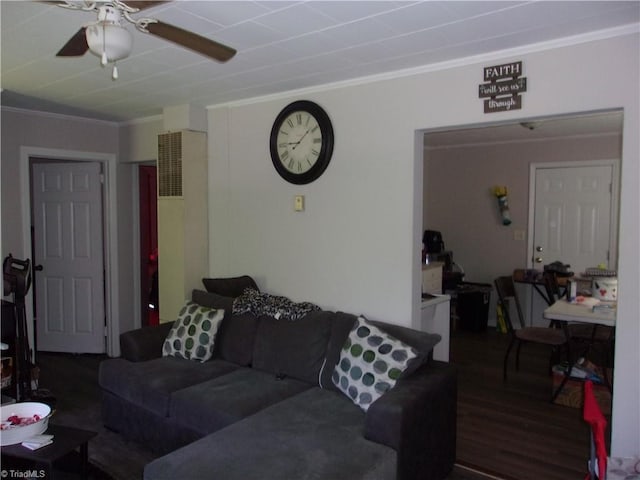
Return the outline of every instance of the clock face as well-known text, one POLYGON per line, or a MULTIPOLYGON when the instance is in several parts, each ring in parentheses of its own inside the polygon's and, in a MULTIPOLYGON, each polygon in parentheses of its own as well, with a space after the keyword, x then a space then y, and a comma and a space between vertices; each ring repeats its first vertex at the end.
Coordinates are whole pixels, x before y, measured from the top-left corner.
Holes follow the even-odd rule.
POLYGON ((308 101, 298 101, 289 105, 282 110, 276 119, 271 132, 270 145, 271 155, 274 166, 278 172, 285 180, 295 184, 304 184, 309 183, 319 177, 327 167, 331 157, 333 146, 333 130, 328 116, 324 110, 316 104, 308 101))
POLYGON ((293 112, 286 117, 279 128, 277 136, 278 152, 278 157, 283 166, 292 173, 297 174, 301 174, 307 172, 314 166, 318 159, 322 145, 322 132, 317 120, 307 111, 300 110, 293 112))

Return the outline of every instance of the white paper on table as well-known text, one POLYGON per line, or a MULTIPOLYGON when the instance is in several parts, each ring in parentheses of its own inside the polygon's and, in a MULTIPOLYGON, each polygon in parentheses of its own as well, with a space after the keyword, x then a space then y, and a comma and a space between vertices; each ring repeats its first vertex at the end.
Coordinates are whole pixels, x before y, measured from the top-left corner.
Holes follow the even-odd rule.
POLYGON ((22 442, 22 446, 31 450, 35 450, 43 447, 52 443, 53 441, 53 435, 41 434, 43 435, 37 435, 29 438, 22 442))

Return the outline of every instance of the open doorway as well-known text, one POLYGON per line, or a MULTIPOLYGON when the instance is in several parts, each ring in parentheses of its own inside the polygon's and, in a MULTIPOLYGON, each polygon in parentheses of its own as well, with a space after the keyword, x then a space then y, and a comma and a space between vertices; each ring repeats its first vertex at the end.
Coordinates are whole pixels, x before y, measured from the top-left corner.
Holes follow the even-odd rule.
POLYGON ((157 220, 157 173, 155 165, 140 165, 138 169, 139 191, 139 220, 140 242, 140 284, 141 326, 155 325, 159 324, 158 307, 158 243, 157 220))
MULTIPOLYGON (((620 163, 622 156, 622 112, 605 112, 601 113, 550 119, 536 119, 532 130, 529 122, 426 133, 424 139, 423 228, 441 231, 447 249, 455 253, 455 260, 465 272, 465 281, 493 284, 495 277, 511 274, 514 269, 531 267, 531 249, 528 244, 529 224, 530 165, 534 163, 550 163, 565 164, 610 160, 620 163), (512 224, 502 225, 498 204, 492 193, 492 188, 497 185, 507 186, 512 224)), ((505 474, 510 467, 500 455, 517 445, 530 444, 535 436, 525 427, 519 432, 515 412, 531 405, 531 397, 540 396, 539 411, 530 408, 522 418, 530 426, 533 415, 546 425, 558 409, 566 409, 561 421, 573 419, 581 425, 580 410, 549 403, 552 380, 547 378, 548 356, 533 367, 531 363, 504 385, 501 376, 501 362, 506 348, 497 347, 481 336, 472 334, 465 338, 477 345, 477 357, 462 365, 461 369, 480 363, 471 376, 460 375, 460 390, 466 392, 464 382, 485 383, 494 393, 486 398, 480 393, 472 400, 485 412, 497 408, 483 417, 487 429, 491 430, 491 421, 510 425, 510 438, 496 438, 498 428, 492 430, 494 438, 491 449, 481 452, 482 461, 496 459, 489 469, 499 475, 505 474), (484 366, 491 357, 498 362, 494 383, 483 377, 490 368, 484 366), (531 394, 531 372, 542 373, 542 384, 531 394), (505 405, 497 403, 506 397, 515 401, 505 405), (515 413, 505 418, 506 412, 515 413)), ((492 298, 488 316, 489 324, 487 337, 502 338, 495 330, 495 298, 492 298)), ((478 452, 473 439, 466 438, 463 431, 458 449, 464 449, 465 443, 478 452)), ((520 296, 529 302, 536 297, 530 286, 521 286, 529 291, 520 296)), ((460 411, 459 423, 469 422, 465 419, 478 411, 460 411)), ((617 254, 613 251, 610 265, 617 265, 617 254)), ((456 335, 453 331, 451 342, 455 351, 456 335)), ((583 458, 575 460, 581 467, 583 458)))
MULTIPOLYGON (((529 268, 531 264, 531 248, 528 244, 530 199, 530 165, 534 163, 563 163, 610 160, 620 161, 622 153, 622 113, 615 111, 537 120, 536 121, 426 133, 424 139, 423 228, 440 231, 447 248, 454 252, 454 260, 465 272, 465 281, 491 284, 496 277, 507 274, 518 268, 529 268), (498 204, 491 189, 498 185, 507 186, 511 225, 502 225, 498 204)), ((495 299, 489 313, 489 319, 495 318, 495 299)), ((613 257, 608 264, 617 265, 613 257)), ((528 302, 524 310, 530 311, 528 302)), ((596 265, 603 261, 594 259, 596 265)))

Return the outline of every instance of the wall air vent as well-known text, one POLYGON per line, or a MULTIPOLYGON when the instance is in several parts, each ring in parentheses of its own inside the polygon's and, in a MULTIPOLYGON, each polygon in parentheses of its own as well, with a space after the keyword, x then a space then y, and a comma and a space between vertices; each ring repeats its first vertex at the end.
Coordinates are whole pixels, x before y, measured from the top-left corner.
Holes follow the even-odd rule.
POLYGON ((174 132, 158 135, 158 166, 157 170, 158 176, 158 197, 182 197, 182 132, 174 132))

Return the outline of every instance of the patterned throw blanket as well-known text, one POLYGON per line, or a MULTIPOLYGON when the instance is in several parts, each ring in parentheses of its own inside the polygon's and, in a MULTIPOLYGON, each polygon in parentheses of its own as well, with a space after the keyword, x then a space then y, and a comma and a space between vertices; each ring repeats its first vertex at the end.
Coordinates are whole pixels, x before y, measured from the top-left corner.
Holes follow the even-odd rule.
POLYGON ((307 302, 294 302, 283 296, 276 296, 266 293, 262 293, 250 288, 246 288, 241 296, 234 299, 232 311, 234 315, 239 314, 250 313, 256 316, 267 315, 278 319, 293 320, 297 320, 303 317, 310 312, 321 310, 317 305, 307 302))

